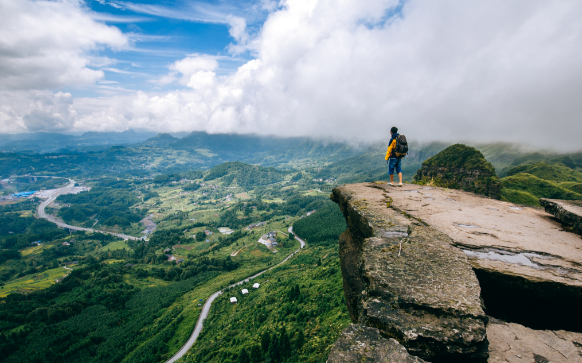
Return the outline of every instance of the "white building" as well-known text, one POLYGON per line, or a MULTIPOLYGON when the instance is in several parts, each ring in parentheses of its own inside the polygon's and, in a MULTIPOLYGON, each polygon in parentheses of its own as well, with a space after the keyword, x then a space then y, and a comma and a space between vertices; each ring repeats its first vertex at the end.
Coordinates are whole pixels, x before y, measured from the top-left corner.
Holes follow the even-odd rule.
POLYGON ((246 289, 242 289, 241 292, 244 296, 245 295, 249 293, 250 292, 246 289))
POLYGON ((230 303, 233 304, 237 303, 237 301, 236 297, 231 297, 230 299, 230 303))
POLYGON ((255 285, 254 283, 252 287, 255 289, 257 289, 261 286, 260 285, 259 283, 255 283, 255 285))

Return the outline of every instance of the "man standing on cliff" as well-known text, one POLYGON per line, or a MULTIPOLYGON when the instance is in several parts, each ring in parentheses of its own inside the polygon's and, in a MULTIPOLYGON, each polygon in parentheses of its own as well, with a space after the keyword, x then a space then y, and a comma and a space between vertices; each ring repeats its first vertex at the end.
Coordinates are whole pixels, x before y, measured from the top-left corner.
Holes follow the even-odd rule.
POLYGON ((389 169, 390 181, 387 185, 393 186, 394 180, 394 169, 398 174, 399 178, 399 182, 398 186, 402 188, 402 179, 401 166, 402 156, 398 157, 396 151, 397 139, 399 135, 398 132, 398 128, 392 126, 390 133, 391 133, 391 137, 387 151, 385 156, 385 160, 387 160, 389 165, 389 169))

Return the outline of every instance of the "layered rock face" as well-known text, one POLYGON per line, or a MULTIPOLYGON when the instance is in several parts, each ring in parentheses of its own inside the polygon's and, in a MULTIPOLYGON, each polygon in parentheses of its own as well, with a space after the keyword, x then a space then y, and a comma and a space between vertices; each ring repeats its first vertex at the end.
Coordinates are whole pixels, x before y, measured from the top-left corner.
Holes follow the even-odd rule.
POLYGON ((499 179, 496 175, 494 167, 484 157, 481 152, 473 148, 460 144, 456 144, 451 146, 424 162, 421 168, 417 172, 414 178, 417 183, 422 184, 430 184, 436 186, 455 189, 459 189, 487 196, 494 199, 499 199, 501 192, 500 183, 499 179))
POLYGON ((340 237, 339 245, 346 300, 352 321, 363 326, 377 328, 380 335, 386 339, 395 339, 412 355, 431 362, 486 362, 490 355, 489 362, 578 362, 582 342, 582 315, 578 310, 582 303, 582 237, 567 231, 549 214, 539 209, 527 208, 461 191, 417 185, 406 185, 402 188, 389 187, 384 184, 364 183, 344 186, 333 190, 332 199, 339 204, 349 227, 340 237), (488 315, 509 322, 505 323, 493 318, 488 325, 488 315))
POLYGON ((559 330, 560 331, 538 330, 530 329, 518 324, 512 323, 507 323, 491 318, 487 328, 487 334, 490 345, 490 354, 489 363, 525 362, 530 363, 582 363, 582 334, 559 330))
POLYGON ((327 363, 360 362, 390 362, 413 363, 424 363, 425 361, 417 357, 410 356, 406 349, 394 339, 386 339, 380 335, 378 329, 368 327, 361 325, 350 324, 342 333, 341 337, 333 346, 327 363))
POLYGON ((555 200, 551 199, 541 198, 540 203, 548 213, 552 214, 564 224, 571 227, 578 232, 582 234, 582 201, 555 200))
POLYGON ((333 189, 333 198, 339 205, 346 218, 348 228, 340 237, 340 256, 347 304, 353 322, 379 329, 382 335, 393 338, 402 344, 411 354, 430 361, 443 361, 486 362, 488 354, 486 331, 487 318, 480 301, 478 281, 464 253, 453 246, 452 240, 442 233, 417 220, 409 218, 393 208, 387 206, 392 202, 383 189, 377 189, 365 184, 357 184, 333 189))

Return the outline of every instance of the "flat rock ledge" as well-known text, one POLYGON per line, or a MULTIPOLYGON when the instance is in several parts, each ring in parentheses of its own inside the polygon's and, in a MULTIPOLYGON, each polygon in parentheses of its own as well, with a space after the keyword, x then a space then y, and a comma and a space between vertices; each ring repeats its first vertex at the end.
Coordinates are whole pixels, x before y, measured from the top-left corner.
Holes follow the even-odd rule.
POLYGON ((424 363, 425 361, 417 357, 411 356, 403 346, 394 339, 386 339, 380 334, 378 329, 355 324, 350 324, 342 333, 341 337, 334 344, 330 352, 327 363, 342 363, 346 362, 363 363, 424 363))
POLYGON ((578 232, 582 234, 582 201, 572 201, 541 198, 540 203, 548 213, 552 214, 564 224, 571 227, 578 232))
MULTIPOLYGON (((488 198, 462 191, 423 185, 406 185, 401 188, 388 186, 384 183, 361 183, 334 188, 331 198, 340 206, 349 227, 340 237, 339 247, 346 302, 353 323, 376 329, 383 338, 396 340, 409 354, 431 362, 468 362, 513 363, 582 362, 582 316, 579 312, 582 301, 582 237, 563 225, 575 226, 582 211, 582 202, 542 200, 548 212, 488 198)), ((355 334, 353 328, 342 335, 343 348, 332 350, 345 355, 330 355, 330 362, 347 362, 348 344, 370 344, 346 336, 355 334)))
POLYGON ((582 363, 582 334, 561 330, 556 331, 546 330, 534 330, 515 323, 507 323, 491 318, 487 328, 488 339, 490 343, 490 356, 488 363, 582 363))
POLYGON ((348 229, 340 236, 339 247, 345 295, 352 322, 378 329, 382 336, 394 339, 406 348, 409 354, 434 362, 486 362, 488 357, 488 341, 486 337, 486 326, 488 319, 484 312, 480 296, 479 283, 464 252, 454 246, 453 242, 447 235, 400 211, 389 207, 392 201, 383 187, 368 183, 343 186, 333 189, 332 198, 339 206, 346 218, 348 229))

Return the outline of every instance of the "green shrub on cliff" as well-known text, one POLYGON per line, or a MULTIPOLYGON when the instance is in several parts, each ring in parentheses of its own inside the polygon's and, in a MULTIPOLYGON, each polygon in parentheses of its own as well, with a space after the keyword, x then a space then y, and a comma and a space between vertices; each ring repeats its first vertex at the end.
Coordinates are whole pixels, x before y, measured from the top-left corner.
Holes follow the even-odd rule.
POLYGON ((582 183, 582 173, 572 169, 564 165, 556 164, 548 164, 544 162, 535 162, 537 163, 521 165, 513 168, 508 171, 508 176, 524 173, 530 174, 544 180, 558 182, 573 182, 582 183))
POLYGON ((474 170, 482 170, 494 175, 495 175, 495 170, 492 164, 486 160, 480 151, 472 147, 461 144, 456 144, 447 148, 441 152, 423 162, 423 166, 433 167, 433 166, 437 167, 460 168, 474 170))
POLYGON ((499 179, 496 175, 495 170, 492 164, 486 160, 481 152, 475 148, 460 144, 456 144, 451 146, 429 159, 423 162, 422 168, 418 170, 414 178, 416 183, 421 184, 429 184, 437 186, 455 189, 460 189, 478 194, 482 194, 490 197, 496 199, 500 198, 499 179))
POLYGON ((582 194, 576 193, 567 189, 556 183, 551 181, 541 179, 533 175, 525 173, 521 173, 501 179, 502 191, 503 198, 508 201, 521 204, 539 205, 539 198, 561 199, 570 200, 582 200, 582 194), (536 203, 528 196, 532 196, 538 199, 536 203))

